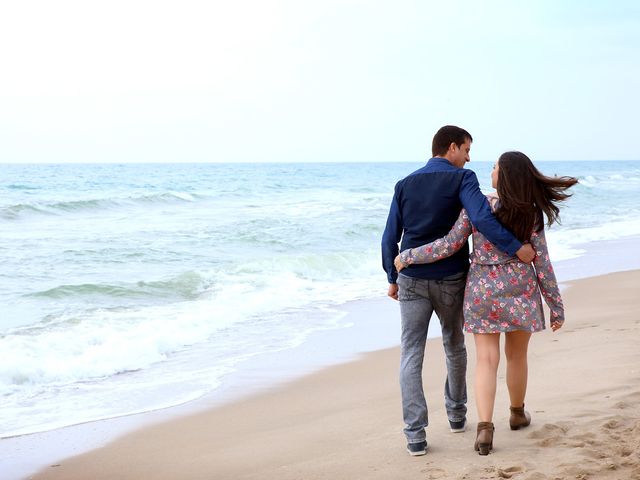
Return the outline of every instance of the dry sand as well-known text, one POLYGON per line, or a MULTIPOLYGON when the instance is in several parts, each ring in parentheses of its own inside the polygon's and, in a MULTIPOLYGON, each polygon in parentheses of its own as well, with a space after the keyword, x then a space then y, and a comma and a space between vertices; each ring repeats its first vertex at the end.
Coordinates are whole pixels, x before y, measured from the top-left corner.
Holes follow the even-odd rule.
POLYGON ((427 456, 411 457, 405 452, 397 374, 399 350, 393 349, 371 353, 354 362, 333 367, 232 404, 148 427, 119 438, 104 447, 70 459, 63 459, 31 478, 43 479, 155 479, 479 479, 512 478, 520 480, 566 479, 640 479, 640 271, 612 274, 571 282, 564 294, 567 316, 565 327, 554 334, 549 330, 534 335, 530 349, 530 377, 526 408, 534 415, 531 427, 513 432, 508 428, 508 402, 502 362, 496 403, 494 452, 484 458, 474 453, 475 405, 473 399, 474 350, 472 336, 466 337, 469 353, 469 428, 464 434, 450 434, 443 404, 444 360, 440 339, 430 340, 425 361, 425 387, 430 408, 429 449, 427 456))

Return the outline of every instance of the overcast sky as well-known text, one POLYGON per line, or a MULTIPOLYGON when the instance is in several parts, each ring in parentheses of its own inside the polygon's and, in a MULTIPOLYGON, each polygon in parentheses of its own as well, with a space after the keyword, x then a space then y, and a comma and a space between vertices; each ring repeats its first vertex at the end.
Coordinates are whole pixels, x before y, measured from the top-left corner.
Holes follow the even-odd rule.
POLYGON ((210 1, 32 1, 3 2, 0 13, 0 162, 102 162, 421 161, 430 157, 431 137, 442 124, 457 124, 473 134, 472 160, 494 160, 502 151, 519 148, 535 160, 640 159, 637 145, 640 105, 640 2, 611 0, 475 1, 240 0, 210 1))

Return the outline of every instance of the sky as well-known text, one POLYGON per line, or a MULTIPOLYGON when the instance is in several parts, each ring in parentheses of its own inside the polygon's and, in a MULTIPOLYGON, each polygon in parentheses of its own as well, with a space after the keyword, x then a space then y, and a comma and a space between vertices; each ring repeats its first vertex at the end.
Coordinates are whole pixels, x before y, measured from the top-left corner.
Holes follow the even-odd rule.
POLYGON ((242 162, 421 161, 430 157, 431 138, 440 125, 453 124, 467 129, 473 137, 471 161, 494 161, 503 151, 517 149, 537 160, 637 160, 640 101, 640 2, 615 0, 472 1, 257 0, 161 1, 26 1, 2 3, 0 15, 0 163, 71 162, 242 162))

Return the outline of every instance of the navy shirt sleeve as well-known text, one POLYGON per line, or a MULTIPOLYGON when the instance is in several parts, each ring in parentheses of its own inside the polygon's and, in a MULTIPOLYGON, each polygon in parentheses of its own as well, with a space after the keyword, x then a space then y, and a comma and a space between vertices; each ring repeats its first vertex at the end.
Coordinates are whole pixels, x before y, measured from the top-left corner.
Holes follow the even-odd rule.
POLYGON ((513 234, 502 225, 495 217, 492 212, 487 199, 480 189, 476 174, 470 170, 466 170, 464 175, 459 193, 459 198, 467 212, 471 221, 475 228, 481 232, 490 241, 501 250, 509 255, 514 255, 522 246, 521 242, 516 239, 513 234))
POLYGON ((394 265, 394 260, 399 252, 398 244, 401 238, 403 231, 402 222, 402 218, 398 200, 398 192, 399 184, 396 185, 385 229, 382 238, 382 264, 384 269, 387 274, 388 282, 392 284, 396 282, 398 274, 394 265))

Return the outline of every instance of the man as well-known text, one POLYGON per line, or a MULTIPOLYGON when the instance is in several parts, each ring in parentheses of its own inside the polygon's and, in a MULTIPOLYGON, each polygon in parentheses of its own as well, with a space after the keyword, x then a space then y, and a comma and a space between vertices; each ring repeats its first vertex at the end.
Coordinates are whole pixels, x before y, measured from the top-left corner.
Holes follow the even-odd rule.
POLYGON ((451 432, 464 432, 466 425, 466 365, 467 359, 463 329, 463 298, 467 272, 469 268, 469 248, 468 243, 458 252, 447 258, 431 264, 410 265, 399 276, 394 266, 394 259, 398 252, 398 243, 402 237, 402 250, 419 246, 446 235, 455 223, 462 208, 466 209, 474 226, 499 248, 510 255, 517 254, 522 261, 530 263, 536 254, 530 245, 523 245, 495 219, 486 198, 480 190, 475 172, 463 168, 470 159, 471 135, 464 129, 454 126, 444 126, 433 136, 432 157, 426 165, 397 183, 382 241, 382 259, 389 283, 388 296, 400 302, 402 328, 400 380, 407 449, 411 455, 425 455, 427 446, 425 428, 428 424, 428 412, 422 384, 422 367, 426 340, 431 314, 435 311, 440 321, 446 358, 447 376, 445 387, 445 404, 451 432))

